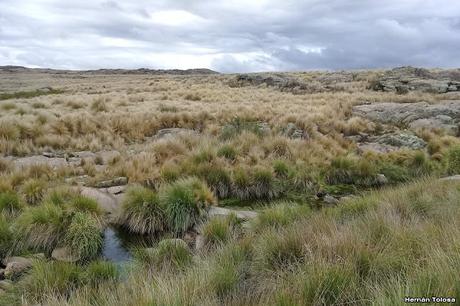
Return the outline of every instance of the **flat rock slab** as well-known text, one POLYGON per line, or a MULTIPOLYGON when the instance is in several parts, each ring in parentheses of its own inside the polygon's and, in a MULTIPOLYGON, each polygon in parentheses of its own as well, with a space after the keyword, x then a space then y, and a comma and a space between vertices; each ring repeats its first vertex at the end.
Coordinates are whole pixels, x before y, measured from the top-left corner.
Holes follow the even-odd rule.
POLYGON ((61 167, 67 166, 67 162, 65 158, 49 158, 42 155, 37 155, 35 156, 26 157, 18 158, 13 160, 14 166, 20 168, 29 167, 35 165, 45 165, 50 167, 54 169, 61 167))
POLYGON ((114 195, 108 192, 106 188, 101 189, 88 187, 79 187, 79 191, 81 195, 85 196, 94 200, 99 204, 100 208, 110 214, 116 215, 118 213, 119 209, 123 196, 119 194, 120 195, 114 195))
POLYGON ((457 135, 459 131, 458 127, 460 123, 460 101, 443 101, 436 104, 429 104, 425 102, 413 103, 377 103, 364 105, 354 106, 352 110, 352 115, 362 117, 375 122, 399 126, 406 126, 413 130, 422 128, 437 129, 441 129, 452 135, 457 135))
POLYGON ((238 210, 234 210, 225 208, 217 207, 211 207, 208 212, 208 216, 211 217, 224 217, 228 216, 232 214, 235 214, 238 219, 240 219, 247 220, 256 218, 258 215, 258 213, 253 211, 238 210))

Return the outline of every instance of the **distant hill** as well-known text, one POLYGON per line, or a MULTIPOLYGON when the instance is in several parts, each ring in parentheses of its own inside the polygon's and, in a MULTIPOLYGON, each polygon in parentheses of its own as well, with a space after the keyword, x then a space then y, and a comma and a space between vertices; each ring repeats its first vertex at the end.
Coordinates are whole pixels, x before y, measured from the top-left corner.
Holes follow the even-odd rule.
POLYGON ((150 69, 146 68, 132 69, 108 69, 86 70, 62 70, 58 69, 38 68, 29 68, 21 66, 7 65, 5 66, 0 66, 0 72, 36 72, 40 73, 71 74, 75 73, 82 74, 80 73, 87 74, 138 74, 161 75, 206 75, 219 74, 219 72, 204 68, 186 69, 187 70, 175 69, 150 69))

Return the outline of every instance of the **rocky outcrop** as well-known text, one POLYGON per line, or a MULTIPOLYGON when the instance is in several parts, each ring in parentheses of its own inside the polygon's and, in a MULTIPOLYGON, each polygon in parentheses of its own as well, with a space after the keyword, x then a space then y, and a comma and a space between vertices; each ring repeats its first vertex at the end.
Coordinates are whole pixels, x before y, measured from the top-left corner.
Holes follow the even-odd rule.
POLYGON ((282 134, 286 137, 293 139, 308 139, 309 137, 308 133, 302 129, 301 129, 293 123, 288 123, 286 127, 283 131, 282 134))
POLYGON ((427 144, 425 141, 417 136, 407 132, 400 132, 398 133, 389 133, 377 136, 371 136, 367 137, 364 141, 357 144, 360 152, 372 151, 378 153, 386 153, 402 149, 406 149, 417 150, 425 148, 427 144))
POLYGON ((453 135, 458 135, 460 122, 460 101, 443 101, 436 104, 429 104, 425 102, 413 103, 378 103, 355 106, 352 110, 353 115, 365 118, 371 121, 403 127, 406 127, 412 130, 423 129, 438 129, 443 130, 447 133, 453 135))
POLYGON ((460 70, 445 70, 438 72, 421 68, 405 67, 399 67, 386 72, 375 80, 370 86, 374 90, 380 91, 395 92, 403 94, 412 91, 417 91, 435 93, 443 93, 460 91, 460 70))
POLYGON ((301 93, 308 90, 308 85, 304 82, 296 78, 282 74, 240 74, 235 77, 235 79, 229 84, 233 87, 256 86, 264 85, 269 87, 273 87, 278 89, 282 91, 287 91, 295 93, 301 93))

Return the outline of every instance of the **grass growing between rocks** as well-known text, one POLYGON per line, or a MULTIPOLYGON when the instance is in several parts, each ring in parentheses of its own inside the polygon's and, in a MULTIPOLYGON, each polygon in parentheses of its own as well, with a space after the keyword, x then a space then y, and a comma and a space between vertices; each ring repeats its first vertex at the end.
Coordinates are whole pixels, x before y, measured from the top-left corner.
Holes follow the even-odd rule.
POLYGON ((128 305, 339 305, 347 304, 360 305, 402 305, 404 296, 447 296, 458 297, 460 293, 460 257, 458 251, 460 244, 460 207, 458 203, 460 187, 457 183, 425 179, 420 181, 391 189, 374 192, 359 198, 349 200, 339 206, 316 212, 304 211, 301 207, 283 203, 269 209, 255 221, 256 226, 246 230, 242 236, 226 239, 216 248, 208 252, 196 255, 178 270, 166 263, 184 262, 183 253, 177 244, 168 242, 154 249, 151 263, 162 268, 159 272, 151 273, 142 268, 134 268, 128 272, 124 282, 94 285, 88 284, 78 285, 72 269, 56 276, 39 277, 55 287, 55 291, 49 291, 45 285, 32 282, 28 290, 23 289, 26 305, 40 301, 47 305, 110 305, 115 301, 128 305), (45 295, 34 295, 37 289, 50 293, 45 295), (66 278, 66 286, 61 286, 62 278, 66 278))

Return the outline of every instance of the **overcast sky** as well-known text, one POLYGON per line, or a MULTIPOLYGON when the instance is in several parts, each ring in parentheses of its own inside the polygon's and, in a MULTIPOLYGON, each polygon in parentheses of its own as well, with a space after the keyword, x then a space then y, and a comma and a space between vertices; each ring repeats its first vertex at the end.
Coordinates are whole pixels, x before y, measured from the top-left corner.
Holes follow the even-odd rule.
POLYGON ((460 67, 460 0, 174 0, 0 0, 0 65, 16 65, 72 69, 116 68, 192 68, 203 67, 225 72, 243 72, 248 71, 371 68, 388 67, 407 65, 430 67, 460 67))

